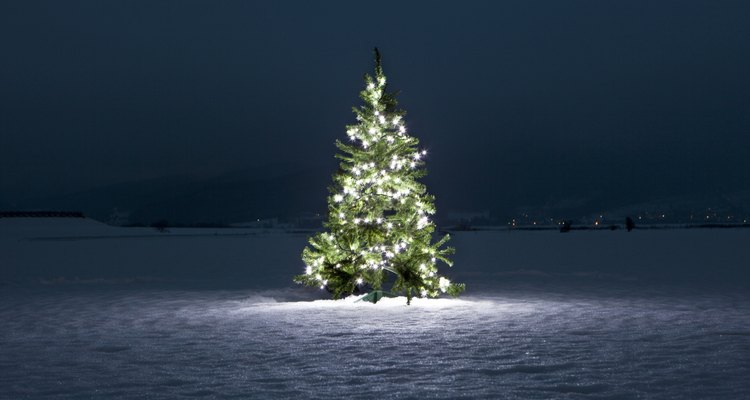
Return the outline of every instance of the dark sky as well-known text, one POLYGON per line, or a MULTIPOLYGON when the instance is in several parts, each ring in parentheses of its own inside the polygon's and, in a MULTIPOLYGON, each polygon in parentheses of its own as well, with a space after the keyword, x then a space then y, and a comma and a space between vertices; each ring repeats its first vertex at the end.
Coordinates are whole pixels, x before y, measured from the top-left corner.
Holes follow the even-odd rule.
POLYGON ((345 124, 354 122, 350 107, 357 105, 362 75, 372 69, 372 46, 380 47, 391 89, 401 91, 401 106, 408 112, 407 125, 429 150, 430 189, 456 208, 484 207, 493 202, 513 204, 544 201, 577 193, 630 191, 655 196, 713 191, 728 192, 750 189, 750 1, 658 1, 319 2, 59 1, 39 2, 24 0, 0 2, 0 201, 23 203, 23 199, 88 189, 105 184, 176 175, 208 176, 243 169, 291 163, 304 167, 334 167, 334 139, 345 138, 345 124))

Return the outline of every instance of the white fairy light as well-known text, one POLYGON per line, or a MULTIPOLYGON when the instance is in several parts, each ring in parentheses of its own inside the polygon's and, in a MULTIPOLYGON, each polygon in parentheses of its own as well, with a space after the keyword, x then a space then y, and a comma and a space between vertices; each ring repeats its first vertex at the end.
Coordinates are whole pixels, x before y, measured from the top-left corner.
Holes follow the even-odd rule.
POLYGON ((343 196, 341 194, 338 194, 334 195, 334 201, 338 203, 342 201, 343 201, 343 196))
POLYGON ((305 272, 307 275, 311 275, 312 273, 312 267, 308 265, 309 266, 306 266, 305 272))
POLYGON ((367 89, 370 90, 374 89, 374 85, 373 83, 369 83, 367 86, 367 89))
POLYGON ((360 285, 363 283, 363 279, 362 278, 358 278, 356 281, 357 284, 360 285))
POLYGON ((439 287, 442 292, 445 293, 448 288, 449 287, 451 282, 447 279, 443 277, 440 277, 439 280, 439 287))

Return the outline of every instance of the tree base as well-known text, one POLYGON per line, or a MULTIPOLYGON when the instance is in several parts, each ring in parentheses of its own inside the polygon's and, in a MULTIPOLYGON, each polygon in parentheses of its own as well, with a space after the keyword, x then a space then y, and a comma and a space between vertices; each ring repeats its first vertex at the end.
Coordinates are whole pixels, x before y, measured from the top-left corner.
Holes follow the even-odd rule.
POLYGON ((397 296, 392 293, 380 290, 376 290, 369 293, 356 301, 357 302, 361 301, 365 301, 370 302, 374 304, 378 302, 383 297, 393 298, 397 296))

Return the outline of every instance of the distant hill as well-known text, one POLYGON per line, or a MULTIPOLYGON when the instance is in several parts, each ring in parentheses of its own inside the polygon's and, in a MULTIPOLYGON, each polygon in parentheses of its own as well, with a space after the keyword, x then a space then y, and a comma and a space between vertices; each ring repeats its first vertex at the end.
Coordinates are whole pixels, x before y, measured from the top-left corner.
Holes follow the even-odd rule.
MULTIPOLYGON (((245 169, 208 177, 176 176, 107 185, 76 193, 26 200, 19 206, 5 204, 0 210, 74 210, 101 221, 119 224, 148 224, 165 220, 172 224, 227 224, 267 219, 294 220, 302 215, 326 212, 327 190, 336 167, 333 161, 331 165, 309 168, 288 164, 267 165, 261 168, 245 169)), ((726 193, 716 189, 692 187, 693 193, 665 195, 656 191, 631 190, 606 181, 598 187, 590 189, 515 184, 501 190, 488 183, 480 191, 471 185, 453 188, 437 174, 424 179, 429 191, 436 195, 437 214, 436 219, 439 224, 454 224, 462 216, 481 213, 481 223, 504 224, 514 219, 522 223, 549 223, 558 220, 589 221, 604 215, 611 220, 622 220, 626 216, 644 215, 655 222, 691 222, 689 218, 709 217, 710 222, 718 222, 718 217, 750 218, 750 190, 739 189, 726 193), (651 218, 664 213, 663 219, 651 218)), ((677 187, 668 191, 677 194, 677 187)), ((470 178, 461 181, 471 183, 470 178)))
POLYGON ((166 220, 172 223, 186 224, 207 223, 227 223, 249 221, 261 218, 292 218, 306 212, 319 212, 325 209, 325 200, 332 170, 324 167, 301 169, 290 166, 270 166, 262 173, 256 169, 237 171, 209 178, 196 178, 188 176, 172 176, 163 178, 109 185, 73 194, 31 200, 25 203, 26 209, 67 209, 83 211, 87 216, 103 221, 109 221, 116 209, 129 223, 148 224, 158 220, 166 220))

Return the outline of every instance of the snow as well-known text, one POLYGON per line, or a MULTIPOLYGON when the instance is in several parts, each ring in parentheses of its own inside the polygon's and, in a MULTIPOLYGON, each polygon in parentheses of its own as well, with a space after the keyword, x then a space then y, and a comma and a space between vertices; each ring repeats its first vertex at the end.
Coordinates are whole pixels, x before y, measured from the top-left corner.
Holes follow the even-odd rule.
POLYGON ((377 304, 356 301, 358 297, 329 301, 322 291, 294 286, 290 278, 302 270, 299 254, 308 234, 240 229, 184 229, 161 233, 145 228, 114 228, 88 221, 0 221, 0 398, 211 397, 260 398, 652 398, 750 398, 750 296, 746 257, 750 229, 571 232, 458 232, 451 242, 457 249, 455 268, 445 271, 452 280, 466 282, 468 291, 460 299, 416 299, 407 307, 404 298, 384 298, 377 304))

